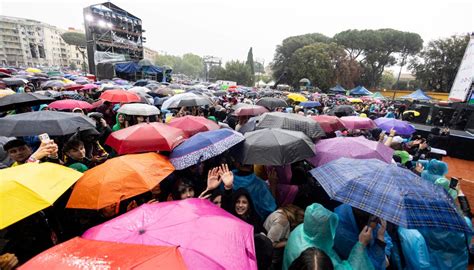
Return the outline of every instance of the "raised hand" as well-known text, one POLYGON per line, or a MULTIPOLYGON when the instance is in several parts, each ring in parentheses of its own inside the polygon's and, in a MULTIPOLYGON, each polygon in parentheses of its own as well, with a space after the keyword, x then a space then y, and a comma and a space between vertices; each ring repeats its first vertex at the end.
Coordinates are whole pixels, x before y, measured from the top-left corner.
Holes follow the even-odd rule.
POLYGON ((216 167, 208 171, 207 186, 206 191, 208 191, 216 189, 220 184, 222 180, 222 179, 219 178, 219 167, 216 167))
POLYGON ((224 184, 225 189, 228 190, 233 188, 233 183, 234 177, 232 171, 230 171, 227 164, 222 164, 219 171, 220 177, 224 184))
POLYGON ((359 235, 359 242, 366 246, 370 243, 370 241, 372 238, 372 228, 368 226, 365 226, 362 230, 359 235))

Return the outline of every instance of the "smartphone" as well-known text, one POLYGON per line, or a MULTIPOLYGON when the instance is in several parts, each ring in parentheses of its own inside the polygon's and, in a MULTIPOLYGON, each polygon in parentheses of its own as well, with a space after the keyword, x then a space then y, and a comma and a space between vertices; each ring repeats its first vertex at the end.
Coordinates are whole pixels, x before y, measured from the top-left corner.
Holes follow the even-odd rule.
POLYGON ((41 142, 49 142, 50 140, 50 138, 48 134, 46 133, 45 133, 38 135, 38 136, 41 142))
POLYGON ((367 226, 370 227, 375 228, 377 223, 380 223, 380 219, 377 216, 371 215, 368 220, 367 226))
POLYGON ((459 180, 457 178, 453 177, 451 177, 450 184, 449 183, 449 188, 454 189, 456 189, 456 187, 458 184, 459 180))

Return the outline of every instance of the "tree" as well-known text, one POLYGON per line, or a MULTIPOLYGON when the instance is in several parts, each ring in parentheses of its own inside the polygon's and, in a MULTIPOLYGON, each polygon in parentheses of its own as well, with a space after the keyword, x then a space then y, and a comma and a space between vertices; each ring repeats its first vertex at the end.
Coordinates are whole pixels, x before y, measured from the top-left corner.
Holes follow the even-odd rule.
POLYGON ((86 57, 85 52, 87 44, 86 37, 84 33, 76 32, 64 32, 61 36, 65 42, 69 45, 75 46, 75 47, 81 54, 83 61, 83 71, 86 71, 86 57))
POLYGON ((430 41, 428 44, 418 56, 418 58, 413 59, 410 64, 410 68, 412 68, 418 81, 421 81, 421 87, 443 92, 449 92, 451 88, 460 65, 466 48, 470 39, 469 34, 464 36, 454 36, 447 38, 430 41))
POLYGON ((381 78, 380 87, 384 89, 392 89, 392 88, 394 85, 396 80, 392 71, 384 71, 381 78))
POLYGON ((174 72, 186 75, 195 78, 199 78, 202 74, 204 69, 204 65, 201 57, 197 55, 191 53, 187 53, 182 56, 183 57, 171 55, 158 55, 155 59, 155 64, 162 66, 168 66, 172 67, 174 72))
POLYGON ((225 72, 227 71, 222 67, 220 66, 211 66, 209 70, 209 80, 213 81, 220 80, 224 80, 226 76, 225 72))
POLYGON ((400 68, 396 81, 397 86, 399 83, 401 73, 402 69, 405 65, 409 56, 413 56, 419 53, 423 47, 423 41, 419 34, 407 32, 404 32, 403 35, 404 42, 403 43, 403 47, 400 53, 400 68))
POLYGON ((238 82, 236 83, 240 85, 253 86, 253 79, 254 79, 251 73, 250 67, 243 62, 235 61, 231 61, 226 63, 224 72, 221 74, 222 78, 221 79, 233 81, 238 82))
POLYGON ((282 74, 286 73, 286 81, 292 81, 296 80, 293 74, 288 70, 288 66, 291 60, 293 53, 297 50, 305 46, 313 44, 319 42, 323 43, 327 43, 332 40, 328 37, 319 33, 313 33, 302 35, 289 37, 283 40, 282 44, 277 46, 272 66, 273 75, 275 79, 279 78, 282 74))
POLYGON ((263 64, 259 62, 254 62, 254 69, 256 74, 258 73, 262 74, 265 73, 265 69, 263 64))
POLYGON ((251 46, 250 48, 247 57, 246 65, 249 67, 252 77, 252 82, 248 85, 252 85, 254 84, 255 76, 255 66, 253 58, 253 51, 251 46))

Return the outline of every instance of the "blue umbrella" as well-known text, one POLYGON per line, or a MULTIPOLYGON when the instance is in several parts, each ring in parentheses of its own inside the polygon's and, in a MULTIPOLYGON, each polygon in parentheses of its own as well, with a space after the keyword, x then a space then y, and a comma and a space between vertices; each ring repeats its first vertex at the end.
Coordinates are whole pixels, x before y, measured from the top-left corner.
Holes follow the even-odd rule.
POLYGON ((451 198, 443 188, 435 185, 421 178, 407 169, 401 168, 394 164, 387 164, 379 160, 373 159, 361 160, 341 158, 310 171, 332 199, 345 203, 403 227, 411 229, 423 228, 430 229, 438 228, 472 233, 462 216, 458 213, 455 205, 451 198))
POLYGON ((177 170, 181 170, 216 156, 224 152, 245 139, 243 135, 231 129, 220 129, 211 131, 203 132, 196 134, 174 149, 169 157, 171 162, 177 170))
POLYGON ((304 108, 311 108, 321 106, 320 102, 316 101, 305 101, 307 102, 302 102, 298 105, 301 106, 304 108))

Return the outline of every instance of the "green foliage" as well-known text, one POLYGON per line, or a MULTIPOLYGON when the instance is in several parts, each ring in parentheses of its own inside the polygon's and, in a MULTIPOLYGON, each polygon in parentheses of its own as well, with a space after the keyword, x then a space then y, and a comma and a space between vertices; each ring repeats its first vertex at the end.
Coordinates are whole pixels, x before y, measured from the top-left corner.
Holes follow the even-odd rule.
POLYGON ((224 79, 226 76, 225 72, 227 71, 222 67, 220 66, 212 66, 209 70, 209 80, 213 81, 220 80, 224 80, 224 79))
POLYGON ((392 89, 396 81, 393 72, 389 71, 384 71, 382 75, 380 84, 380 88, 385 89, 392 89))
POLYGON ((419 55, 419 58, 411 60, 410 66, 414 71, 417 80, 421 82, 421 87, 438 91, 449 92, 451 88, 460 65, 466 48, 469 42, 470 36, 466 35, 464 36, 454 36, 447 38, 430 41, 428 44, 419 55))
POLYGON ((255 74, 255 66, 253 56, 253 51, 251 46, 250 48, 247 56, 247 60, 246 63, 249 67, 251 71, 252 74, 255 74))
POLYGON ((263 64, 259 62, 254 62, 254 69, 255 73, 265 73, 265 69, 263 64))
POLYGON ((210 77, 215 77, 212 75, 215 75, 216 80, 226 80, 238 82, 236 84, 248 86, 253 86, 254 77, 251 72, 250 67, 246 63, 238 61, 231 61, 226 63, 225 68, 219 67, 215 67, 211 68, 210 73, 210 77))
POLYGON ((76 32, 66 32, 61 35, 61 36, 63 39, 67 44, 82 48, 85 48, 86 46, 86 37, 84 33, 76 32))
POLYGON ((158 55, 155 59, 155 64, 161 66, 168 66, 173 68, 173 73, 183 74, 195 78, 201 77, 204 70, 204 65, 201 57, 197 55, 191 53, 187 53, 182 56, 183 57, 171 55, 158 55))

